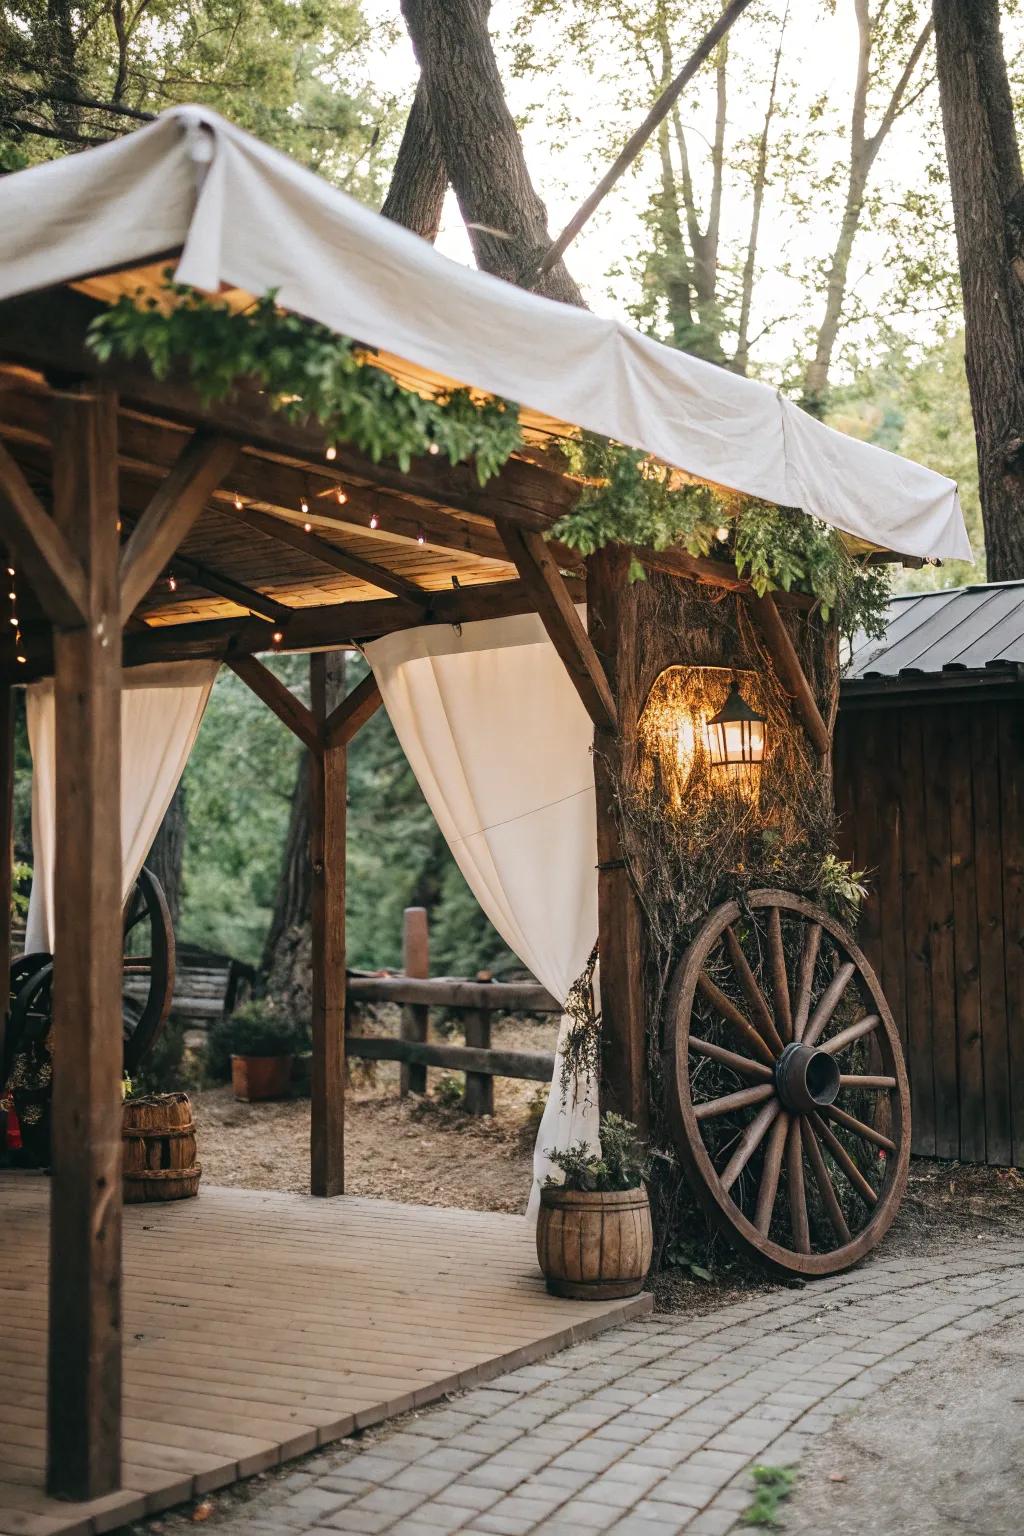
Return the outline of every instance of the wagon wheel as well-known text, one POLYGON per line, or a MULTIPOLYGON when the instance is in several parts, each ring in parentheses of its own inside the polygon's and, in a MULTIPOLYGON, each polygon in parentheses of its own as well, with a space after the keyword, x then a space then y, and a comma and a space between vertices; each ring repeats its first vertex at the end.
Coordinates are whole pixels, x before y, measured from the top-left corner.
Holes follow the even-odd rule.
POLYGON ((175 978, 175 943, 170 913, 161 884, 148 869, 143 868, 123 907, 123 964, 126 983, 137 978, 146 981, 145 994, 140 998, 137 986, 126 986, 123 998, 124 1043, 124 1070, 130 1076, 134 1075, 151 1050, 170 1012, 175 978))
POLYGON ((733 1245, 781 1274, 826 1275, 857 1262, 880 1241, 896 1214, 905 1187, 910 1149, 909 1090, 898 1033, 874 971, 848 932, 823 911, 790 892, 761 890, 712 911, 675 972, 668 1014, 671 1107, 680 1154, 696 1196, 733 1245))

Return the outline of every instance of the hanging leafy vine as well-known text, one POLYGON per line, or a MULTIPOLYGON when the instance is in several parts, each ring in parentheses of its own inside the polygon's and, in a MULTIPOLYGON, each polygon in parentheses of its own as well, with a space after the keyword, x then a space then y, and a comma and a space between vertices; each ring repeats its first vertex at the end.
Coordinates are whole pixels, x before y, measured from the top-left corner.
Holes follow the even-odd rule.
MULTIPOLYGON (((184 364, 200 400, 207 405, 232 395, 243 379, 258 386, 272 407, 293 422, 318 422, 328 444, 348 443, 375 462, 393 458, 405 472, 421 454, 443 454, 451 464, 472 463, 483 486, 523 444, 517 405, 457 388, 430 397, 407 387, 374 362, 371 351, 319 324, 281 309, 272 291, 239 312, 195 289, 174 283, 167 271, 160 296, 125 296, 92 323, 87 342, 98 359, 145 357, 157 378, 184 364)), ((889 586, 887 573, 852 557, 837 531, 805 513, 699 483, 680 482, 677 474, 637 451, 591 433, 560 443, 568 472, 584 482, 578 502, 553 527, 551 535, 586 556, 611 542, 660 550, 677 546, 692 555, 730 559, 757 592, 799 589, 819 599, 823 618, 834 616, 845 634, 863 627, 871 637, 882 633, 889 586)), ((632 574, 641 577, 644 569, 634 560, 632 574)))

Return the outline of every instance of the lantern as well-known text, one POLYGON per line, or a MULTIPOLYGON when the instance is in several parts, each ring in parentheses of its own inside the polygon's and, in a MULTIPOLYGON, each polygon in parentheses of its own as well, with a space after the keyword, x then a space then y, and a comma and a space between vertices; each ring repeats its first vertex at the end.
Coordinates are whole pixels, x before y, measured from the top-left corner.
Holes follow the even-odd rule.
POLYGON ((721 710, 706 722, 705 729, 707 746, 712 769, 723 771, 734 777, 741 777, 763 762, 766 736, 766 719, 751 708, 741 694, 738 684, 734 678, 727 698, 721 710))

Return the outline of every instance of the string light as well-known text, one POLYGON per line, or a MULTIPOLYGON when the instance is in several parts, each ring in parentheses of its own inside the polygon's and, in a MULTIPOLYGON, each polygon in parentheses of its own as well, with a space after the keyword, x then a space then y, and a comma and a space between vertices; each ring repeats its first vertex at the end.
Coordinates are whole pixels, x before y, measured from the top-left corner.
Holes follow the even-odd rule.
POLYGON ((306 496, 302 495, 300 502, 300 509, 303 514, 308 514, 309 510, 309 504, 306 496))
POLYGON ((242 499, 238 493, 236 492, 233 499, 235 508, 237 511, 241 511, 243 507, 242 499))
POLYGON ((303 525, 303 529, 305 533, 309 534, 312 530, 312 524, 307 520, 303 525))
POLYGON ((723 543, 727 543, 729 536, 729 528, 722 526, 717 529, 716 534, 718 542, 723 543))
POLYGON ((425 538, 425 534, 421 525, 418 529, 416 539, 418 545, 424 545, 426 541, 425 538))
POLYGON ((346 493, 341 486, 338 486, 335 491, 335 496, 338 506, 344 505, 347 502, 348 498, 346 493))
POLYGON ((14 565, 8 564, 6 569, 9 580, 8 596, 11 604, 10 623, 14 630, 14 636, 15 658, 18 665, 27 665, 27 660, 22 647, 22 635, 17 610, 17 592, 15 578, 16 573, 14 565))
POLYGON ((273 643, 277 645, 281 644, 283 640, 283 632, 280 630, 274 630, 272 637, 273 643))
POLYGON ((173 572, 169 572, 167 580, 169 589, 172 593, 177 591, 177 580, 173 572))
POLYGON ((436 456, 440 451, 440 446, 435 442, 430 442, 428 449, 429 454, 436 456))
POLYGON ((376 530, 379 526, 379 519, 378 514, 375 512, 371 514, 369 521, 369 527, 376 530))
POLYGON ((326 447, 325 456, 328 461, 335 461, 337 454, 337 448, 333 445, 326 447))

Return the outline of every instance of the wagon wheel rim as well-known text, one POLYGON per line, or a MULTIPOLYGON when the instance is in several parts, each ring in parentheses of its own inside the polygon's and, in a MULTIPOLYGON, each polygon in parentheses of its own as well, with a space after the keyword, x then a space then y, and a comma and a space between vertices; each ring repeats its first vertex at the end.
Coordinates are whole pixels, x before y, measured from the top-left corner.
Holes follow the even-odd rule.
POLYGON ((170 1012, 175 978, 175 945, 172 922, 163 887, 150 870, 143 868, 124 905, 122 919, 124 976, 144 976, 148 981, 147 991, 140 1008, 137 999, 126 992, 124 998, 124 1071, 132 1077, 155 1045, 170 1012), (141 956, 127 953, 130 937, 148 924, 148 951, 141 956))
POLYGON ((910 1152, 909 1088, 898 1033, 876 975, 850 934, 833 917, 793 893, 763 889, 712 911, 677 968, 669 1001, 670 1106, 681 1158, 696 1196, 733 1246, 779 1273, 809 1276, 835 1273, 859 1261, 881 1240, 896 1215, 906 1183, 910 1152), (733 1091, 702 1094, 700 1080, 710 1065, 733 1077, 733 1091), (867 1054, 876 1064, 857 1062, 867 1054))

